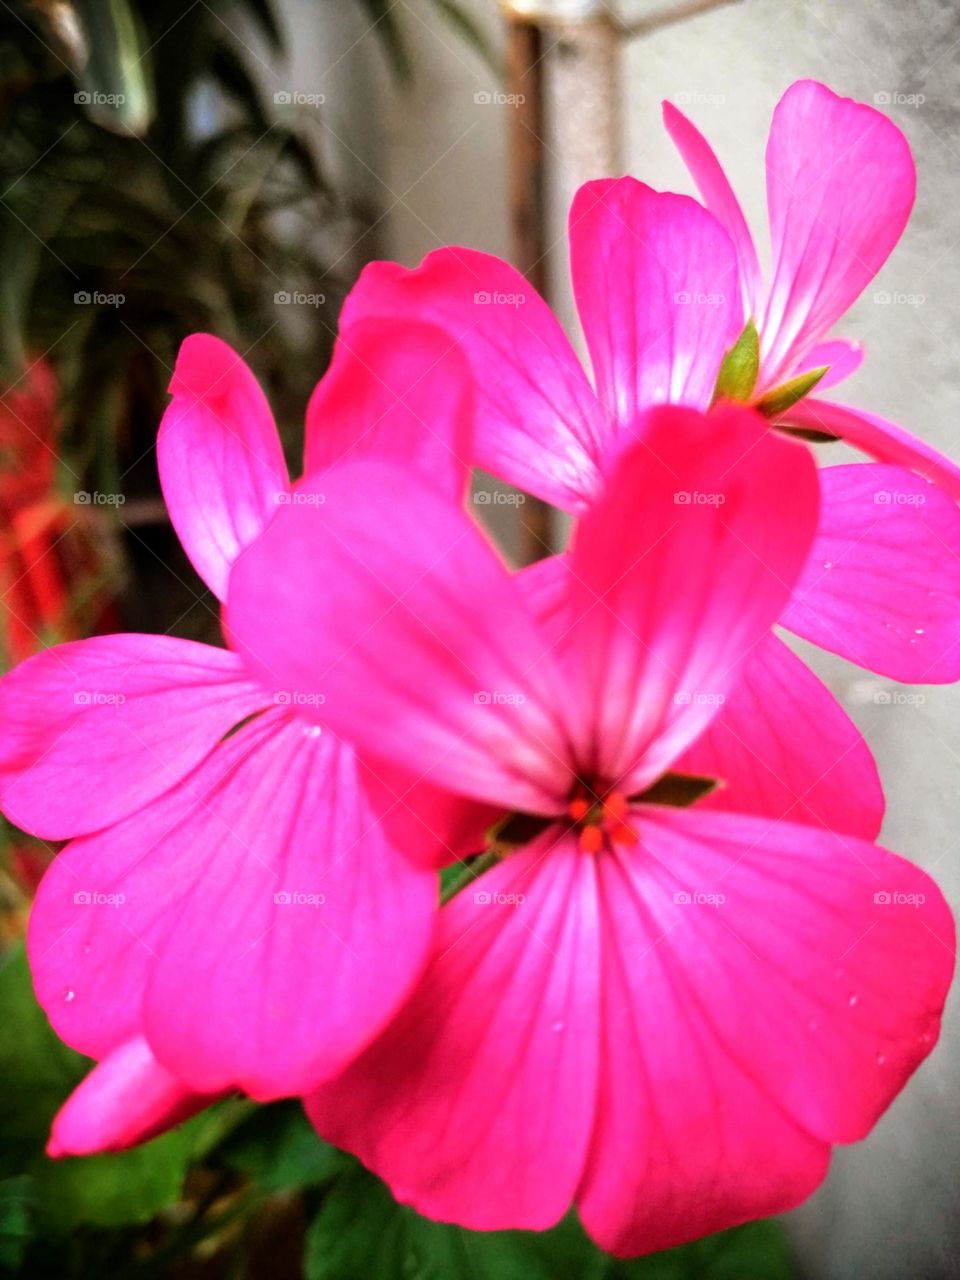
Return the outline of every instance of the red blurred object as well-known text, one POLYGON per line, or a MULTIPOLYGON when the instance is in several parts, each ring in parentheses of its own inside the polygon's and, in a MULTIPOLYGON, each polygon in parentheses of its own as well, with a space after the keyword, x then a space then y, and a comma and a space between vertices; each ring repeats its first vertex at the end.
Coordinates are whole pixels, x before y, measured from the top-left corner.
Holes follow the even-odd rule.
POLYGON ((80 617, 95 617, 106 605, 96 584, 100 561, 89 512, 66 501, 57 491, 57 446, 60 428, 57 381, 51 365, 41 358, 30 365, 20 381, 0 397, 0 593, 3 655, 7 666, 15 664, 55 640, 71 640, 85 633, 80 617), (79 597, 85 602, 82 612, 76 605, 79 597))

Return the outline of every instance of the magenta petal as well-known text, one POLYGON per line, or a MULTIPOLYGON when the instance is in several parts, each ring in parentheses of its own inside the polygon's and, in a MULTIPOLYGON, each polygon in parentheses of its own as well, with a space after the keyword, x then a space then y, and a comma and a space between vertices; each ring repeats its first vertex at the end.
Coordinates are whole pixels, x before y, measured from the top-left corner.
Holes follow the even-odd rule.
POLYGON ((785 92, 774 113, 766 152, 767 190, 774 272, 763 322, 763 386, 770 386, 788 376, 804 354, 829 331, 883 265, 906 225, 914 200, 916 174, 909 146, 901 131, 876 109, 836 95, 822 84, 808 80, 796 82, 785 92))
POLYGON ((706 140, 687 117, 669 102, 663 102, 664 123, 687 168, 697 185, 706 206, 726 230, 736 249, 744 296, 745 310, 748 316, 759 317, 761 297, 761 275, 755 245, 738 201, 720 164, 706 140))
POLYGON ((580 703, 573 718, 581 757, 589 771, 602 778, 622 778, 631 792, 651 783, 705 728, 737 681, 740 668, 778 616, 807 557, 816 526, 818 501, 817 474, 809 449, 775 436, 749 409, 727 406, 706 416, 672 407, 652 412, 644 428, 645 441, 623 457, 602 500, 580 523, 569 560, 574 622, 570 643, 580 660, 580 703))
POLYGON ((924 441, 895 424, 874 414, 826 400, 806 398, 791 408, 782 420, 785 424, 798 426, 838 436, 854 447, 885 463, 896 464, 917 472, 942 488, 956 500, 960 502, 960 466, 924 441))
POLYGON ((551 644, 530 616, 518 584, 470 518, 422 475, 380 460, 347 461, 314 480, 303 492, 323 492, 323 503, 295 505, 280 513, 258 541, 241 556, 233 572, 228 614, 233 641, 267 685, 290 697, 308 695, 321 700, 321 718, 374 762, 382 758, 424 782, 499 806, 552 813, 562 810, 569 784, 562 695, 548 650, 551 644), (402 495, 402 500, 384 508, 383 494, 402 495))
POLYGON ((669 403, 708 408, 724 353, 735 341, 743 325, 735 252, 727 234, 712 215, 689 197, 657 192, 628 177, 586 183, 575 195, 569 218, 572 279, 581 321, 592 359, 599 395, 622 430, 635 431, 637 414, 655 404, 669 403))
POLYGON ((4 813, 20 827, 46 838, 59 839, 96 830, 131 814, 185 776, 235 724, 265 704, 269 695, 247 678, 242 662, 229 651, 167 636, 125 634, 92 638, 51 648, 26 661, 0 681, 0 783, 4 813))
POLYGON ((79 1156, 122 1150, 147 1140, 178 1124, 216 1100, 216 1096, 205 1096, 192 1093, 156 1060, 144 1038, 135 1038, 119 1046, 90 1072, 62 1106, 53 1122, 47 1153, 51 1157, 79 1156))
POLYGON ((289 491, 289 478, 272 415, 257 381, 241 357, 225 343, 209 334, 189 336, 181 346, 170 388, 173 399, 163 417, 156 445, 162 490, 173 525, 196 570, 219 599, 225 599, 230 566, 241 548, 257 534, 289 491))
POLYGON ((878 836, 884 813, 884 797, 877 769, 865 740, 825 685, 772 633, 755 647, 738 684, 702 735, 675 765, 676 770, 722 779, 720 787, 699 802, 702 806, 820 825, 871 840, 878 836))
POLYGON ((823 1141, 848 1142, 863 1138, 936 1042, 941 1012, 954 967, 954 922, 935 882, 909 862, 866 841, 805 826, 758 817, 644 806, 638 812, 642 845, 648 856, 629 861, 636 896, 646 904, 652 936, 665 938, 663 956, 675 971, 677 986, 726 1054, 798 1124, 823 1141))
MULTIPOLYGON (((604 1249, 622 1257, 648 1253, 791 1208, 804 1199, 824 1179, 830 1147, 805 1132, 782 1108, 751 1069, 751 1056, 763 1050, 762 1011, 767 1006, 763 990, 758 997, 756 1037, 730 1046, 717 1035, 712 1013, 714 995, 700 970, 703 941, 695 932, 699 923, 712 928, 718 909, 705 905, 676 905, 658 882, 658 867, 641 865, 659 847, 652 832, 640 858, 615 856, 598 861, 600 922, 604 942, 600 995, 603 1016, 596 1112, 590 1158, 576 1200, 586 1232, 604 1249), (685 947, 676 943, 673 928, 689 924, 694 935, 685 947)), ((729 933, 710 955, 711 971, 726 961, 730 965, 718 998, 736 999, 729 989, 740 967, 741 943, 729 933)), ((712 882, 702 880, 696 887, 712 891, 712 882)))
POLYGON ((854 464, 821 469, 821 524, 807 564, 781 620, 783 625, 805 638, 864 667, 904 682, 950 683, 960 678, 960 511, 945 493, 915 474, 898 467, 875 464, 854 464))
POLYGON ((339 337, 331 365, 312 394, 306 417, 305 473, 309 475, 349 456, 370 453, 392 456, 409 465, 419 465, 457 499, 464 491, 472 460, 473 405, 474 395, 468 366, 451 338, 437 328, 417 323, 399 325, 392 319, 359 321, 339 337))
POLYGON ((416 868, 388 844, 359 787, 354 755, 330 736, 275 710, 235 733, 183 784, 119 826, 73 842, 53 863, 41 886, 30 924, 29 953, 37 994, 59 1035, 78 1049, 100 1059, 125 1041, 145 1033, 155 1056, 194 1093, 211 1093, 235 1086, 261 1099, 302 1092, 345 1065, 393 1012, 417 975, 429 944, 436 897, 435 874, 416 868))
POLYGON ((792 376, 797 376, 810 371, 827 366, 827 371, 817 383, 816 387, 818 392, 836 385, 850 376, 859 369, 863 361, 865 352, 863 344, 852 340, 840 339, 832 339, 818 344, 810 350, 793 371, 792 376))
POLYGON ((444 248, 429 254, 415 271, 386 262, 368 265, 344 304, 340 328, 347 337, 354 322, 369 317, 398 317, 437 326, 451 338, 466 357, 471 368, 478 396, 474 462, 485 470, 566 510, 580 509, 598 484, 597 461, 610 427, 571 345, 546 303, 515 269, 494 256, 463 248, 444 248))
POLYGON ((426 1215, 481 1230, 515 1227, 542 1229, 554 1224, 570 1205, 583 1165, 594 1108, 598 1046, 596 872, 572 840, 550 847, 554 836, 539 843, 503 862, 444 907, 433 960, 413 998, 378 1042, 349 1071, 307 1099, 307 1110, 322 1136, 353 1151, 389 1184, 395 1196, 426 1215))

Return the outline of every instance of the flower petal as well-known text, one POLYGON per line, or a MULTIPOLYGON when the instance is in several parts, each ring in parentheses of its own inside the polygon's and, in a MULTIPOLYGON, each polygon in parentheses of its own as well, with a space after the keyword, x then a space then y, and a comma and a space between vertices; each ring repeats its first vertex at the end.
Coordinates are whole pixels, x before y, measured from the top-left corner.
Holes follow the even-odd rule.
POLYGON ((444 248, 429 254, 415 271, 385 261, 368 265, 344 304, 340 330, 348 339, 353 323, 365 317, 397 317, 424 322, 441 328, 465 355, 473 373, 478 398, 474 461, 479 467, 566 510, 582 508, 598 483, 596 462, 609 429, 606 417, 569 342, 546 303, 515 269, 494 256, 463 248, 444 248))
POLYGON ((816 526, 818 499, 816 472, 810 451, 769 432, 755 413, 742 407, 724 406, 706 416, 675 407, 652 411, 644 428, 645 443, 625 454, 602 500, 580 523, 569 559, 575 625, 570 639, 580 663, 582 702, 573 715, 581 761, 588 775, 622 779, 631 791, 649 785, 701 733, 739 677, 739 668, 776 620, 807 557, 816 526))
POLYGON ((248 677, 237 655, 214 647, 167 636, 124 634, 87 639, 50 648, 25 662, 0 681, 0 801, 7 816, 20 827, 44 838, 60 839, 97 830, 131 814, 187 775, 234 725, 264 705, 269 696, 248 677))
POLYGON ((924 479, 902 468, 877 464, 856 464, 821 469, 821 524, 807 564, 780 622, 801 636, 864 667, 905 682, 950 683, 960 678, 960 512, 948 496, 924 479))
POLYGON ((801 359, 791 376, 797 376, 827 365, 827 371, 816 385, 818 392, 836 385, 857 371, 863 362, 865 351, 863 344, 855 341, 843 339, 834 339, 817 344, 801 359))
POLYGON ((794 405, 777 425, 795 426, 835 435, 881 462, 899 465, 916 472, 942 488, 956 500, 960 502, 960 466, 924 441, 895 424, 876 415, 830 401, 807 398, 794 405))
POLYGON ((389 1184, 396 1197, 426 1215, 481 1230, 515 1227, 542 1229, 553 1225, 569 1207, 582 1169, 594 1107, 598 1042, 596 894, 594 865, 569 838, 547 851, 555 836, 546 835, 540 843, 504 861, 443 908, 433 961, 410 1002, 380 1039, 348 1071, 307 1099, 307 1111, 322 1136, 352 1151, 389 1184))
POLYGON ((767 191, 774 268, 765 317, 760 327, 763 339, 762 381, 767 388, 788 377, 804 354, 819 341, 852 304, 886 260, 906 225, 914 200, 916 176, 909 145, 895 124, 872 107, 838 96, 818 82, 803 79, 790 86, 775 109, 766 151, 767 191))
POLYGON ((240 356, 221 340, 205 333, 188 337, 181 346, 170 388, 173 399, 163 416, 156 446, 162 490, 174 528, 199 575, 221 601, 225 599, 230 566, 242 547, 252 540, 277 509, 278 499, 289 491, 288 473, 271 411, 255 378, 240 356))
POLYGON ((322 699, 321 717, 375 763, 382 758, 430 783, 501 807, 552 813, 562 810, 570 780, 560 691, 547 652, 549 643, 529 616, 519 586, 474 523, 423 476, 381 460, 347 461, 313 482, 326 493, 323 505, 297 505, 282 512, 233 569, 228 615, 233 641, 268 686, 322 699), (386 513, 381 494, 403 495, 386 513))
POLYGON ((599 395, 623 432, 637 430, 637 415, 654 404, 669 403, 708 408, 723 357, 744 325, 738 289, 736 256, 728 235, 714 217, 689 197, 657 192, 631 178, 587 182, 575 195, 569 218, 572 279, 580 317, 591 356, 599 395))
POLYGON ((306 417, 305 474, 320 471, 349 455, 378 452, 413 465, 418 462, 456 498, 463 496, 472 460, 473 390, 468 366, 451 338, 431 325, 374 319, 358 321, 338 339, 331 365, 312 394, 306 417))
POLYGON ((429 945, 436 898, 435 873, 417 869, 388 844, 358 784, 356 760, 335 738, 276 710, 236 732, 182 785, 118 827, 75 841, 55 860, 41 887, 30 923, 29 948, 37 994, 60 1036, 98 1059, 127 1040, 144 1034, 158 1060, 194 1093, 211 1093, 236 1086, 261 1099, 302 1092, 343 1067, 389 1019, 417 976, 429 945))
POLYGON ((675 766, 677 771, 722 779, 721 786, 700 801, 700 806, 803 822, 873 840, 878 835, 884 814, 884 795, 875 764, 867 744, 831 693, 783 642, 771 633, 755 647, 740 679, 715 718, 675 766))
POLYGON ((747 315, 756 318, 760 315, 761 277, 756 248, 740 206, 719 161, 704 137, 688 118, 671 103, 663 102, 664 123, 688 170, 696 183, 707 208, 726 230, 736 249, 747 315))
POLYGON ((193 1094, 156 1060, 145 1040, 140 1036, 117 1047, 87 1075, 72 1093, 54 1118, 46 1153, 52 1158, 120 1151, 145 1141, 173 1127, 216 1101, 216 1097, 193 1094))

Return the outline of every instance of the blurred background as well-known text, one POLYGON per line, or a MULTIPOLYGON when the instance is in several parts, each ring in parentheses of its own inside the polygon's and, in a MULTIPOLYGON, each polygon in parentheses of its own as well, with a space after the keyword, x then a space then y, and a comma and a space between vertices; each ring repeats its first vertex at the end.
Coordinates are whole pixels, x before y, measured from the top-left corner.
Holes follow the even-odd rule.
MULTIPOLYGON (((844 322, 843 335, 867 342, 868 360, 844 394, 960 456, 960 397, 955 336, 960 330, 960 12, 952 0, 728 0, 518 3, 512 16, 494 0, 42 0, 0 2, 0 650, 5 667, 50 643, 115 628, 165 632, 217 642, 218 611, 178 547, 160 501, 153 445, 178 344, 188 332, 210 329, 234 344, 264 383, 297 473, 303 408, 330 355, 341 300, 364 262, 382 256, 413 265, 439 244, 461 243, 509 257, 545 292, 575 335, 566 268, 565 209, 583 180, 623 170, 663 189, 692 190, 660 123, 660 99, 672 98, 711 139, 756 230, 764 221, 763 152, 771 111, 787 84, 807 75, 889 112, 909 137, 919 165, 918 205, 901 246, 844 322)), ((614 1267, 588 1246, 574 1221, 536 1240, 516 1232, 491 1238, 429 1225, 396 1208, 377 1181, 315 1139, 295 1107, 227 1103, 134 1154, 52 1163, 41 1154, 49 1119, 88 1064, 58 1044, 34 1002, 19 943, 33 890, 54 850, 9 829, 4 832, 0 988, 0 1272, 26 1276, 395 1277, 679 1277, 945 1280, 959 1274, 960 1019, 953 1001, 939 1047, 866 1143, 837 1152, 827 1184, 801 1211, 654 1259, 614 1267)), ((824 656, 804 651, 872 741, 889 793, 884 841, 934 873, 953 903, 960 892, 960 694, 926 687, 907 702, 876 697, 891 686, 824 656)), ((536 503, 490 505, 496 535, 517 561, 539 555, 560 533, 536 503)))

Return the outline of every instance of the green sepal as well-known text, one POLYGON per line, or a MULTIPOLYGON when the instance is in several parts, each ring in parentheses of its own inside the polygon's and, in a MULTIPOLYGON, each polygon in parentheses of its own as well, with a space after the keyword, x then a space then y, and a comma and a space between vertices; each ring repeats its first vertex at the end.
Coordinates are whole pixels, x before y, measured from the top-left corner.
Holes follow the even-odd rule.
POLYGON ((746 403, 750 401, 759 374, 760 358, 759 334, 751 317, 735 344, 724 356, 717 378, 712 399, 714 403, 723 400, 746 403))
POLYGON ((707 776, 675 773, 666 773, 644 792, 634 798, 640 803, 650 803, 668 805, 676 807, 688 807, 704 796, 712 792, 722 785, 719 779, 707 776))
POLYGON ((808 371, 793 378, 764 394, 756 403, 757 410, 765 416, 772 419, 781 415, 806 396, 828 371, 829 366, 822 366, 808 371))

